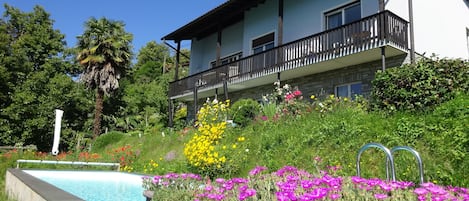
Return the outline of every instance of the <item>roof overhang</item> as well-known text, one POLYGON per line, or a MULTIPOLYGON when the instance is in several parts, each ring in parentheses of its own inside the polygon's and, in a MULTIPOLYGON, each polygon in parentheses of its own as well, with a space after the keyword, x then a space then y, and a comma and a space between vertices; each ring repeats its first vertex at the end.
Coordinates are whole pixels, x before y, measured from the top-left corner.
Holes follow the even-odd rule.
POLYGON ((265 0, 228 0, 228 1, 215 8, 196 19, 167 35, 162 38, 162 40, 173 40, 175 41, 190 40, 194 38, 202 38, 210 34, 215 33, 220 29, 231 25, 240 21, 244 18, 244 12, 260 4, 265 2, 265 0))

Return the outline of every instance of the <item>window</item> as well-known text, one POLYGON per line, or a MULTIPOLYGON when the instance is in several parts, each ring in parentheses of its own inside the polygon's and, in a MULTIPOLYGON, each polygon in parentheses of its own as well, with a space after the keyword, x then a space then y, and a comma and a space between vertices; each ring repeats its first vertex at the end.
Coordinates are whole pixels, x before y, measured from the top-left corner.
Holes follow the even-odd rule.
MULTIPOLYGON (((220 65, 222 65, 227 64, 240 59, 242 56, 242 52, 240 52, 235 54, 234 54, 220 59, 220 65)), ((211 62, 210 61, 211 68, 217 67, 216 66, 216 60, 211 62)))
POLYGON ((260 53, 260 52, 268 50, 274 48, 274 33, 269 33, 271 34, 268 34, 259 38, 253 40, 252 43, 252 48, 253 54, 260 53))
MULTIPOLYGON (((274 48, 274 41, 275 35, 272 31, 272 33, 268 34, 253 40, 252 43, 252 52, 253 54, 257 54, 274 48)), ((262 71, 262 70, 271 66, 275 64, 275 56, 274 52, 266 52, 266 53, 258 55, 253 57, 253 71, 262 71)))
POLYGON ((346 97, 354 99, 356 95, 360 95, 363 93, 361 92, 362 84, 360 83, 351 83, 353 84, 348 84, 337 86, 335 92, 337 97, 346 97))
POLYGON ((326 27, 326 29, 330 29, 335 28, 354 21, 361 19, 361 9, 360 2, 355 2, 357 3, 352 3, 339 8, 325 13, 326 27))

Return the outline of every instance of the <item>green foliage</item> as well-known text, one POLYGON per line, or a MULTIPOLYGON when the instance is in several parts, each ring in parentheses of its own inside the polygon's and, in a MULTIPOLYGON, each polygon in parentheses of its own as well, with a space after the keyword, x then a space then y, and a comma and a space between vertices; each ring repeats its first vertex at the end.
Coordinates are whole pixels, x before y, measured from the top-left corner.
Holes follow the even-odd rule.
POLYGON ((112 131, 108 133, 102 135, 97 138, 96 139, 93 144, 93 149, 96 150, 104 150, 108 145, 115 144, 121 140, 123 138, 124 134, 124 133, 119 132, 115 131, 112 131))
POLYGON ((373 80, 372 107, 381 109, 385 109, 389 111, 401 110, 414 111, 424 110, 451 99, 457 91, 469 91, 469 63, 461 60, 453 60, 443 59, 439 60, 423 59, 412 65, 405 65, 401 67, 388 69, 384 72, 380 71, 376 74, 375 80, 373 80))
POLYGON ((76 74, 77 65, 70 61, 70 51, 65 49, 64 35, 57 30, 53 29, 53 20, 49 19, 49 15, 41 6, 36 6, 32 12, 26 13, 5 4, 5 12, 0 24, 0 59, 0 113, 0 144, 13 145, 17 143, 28 144, 35 144, 41 150, 50 150, 52 138, 54 117, 54 109, 60 109, 64 110, 62 134, 61 148, 67 149, 68 145, 74 140, 78 130, 85 130, 85 123, 91 108, 89 94, 85 91, 83 86, 73 81, 69 75, 76 74))
POLYGON ((233 120, 233 122, 241 126, 246 126, 259 114, 260 110, 260 104, 256 101, 252 99, 241 99, 237 101, 231 106, 231 113, 230 115, 233 120))

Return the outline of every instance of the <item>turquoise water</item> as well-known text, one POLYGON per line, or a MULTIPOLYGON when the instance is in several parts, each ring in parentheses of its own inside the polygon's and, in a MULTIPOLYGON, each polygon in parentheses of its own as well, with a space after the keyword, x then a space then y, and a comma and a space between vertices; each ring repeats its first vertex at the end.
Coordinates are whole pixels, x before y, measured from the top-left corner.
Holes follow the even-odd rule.
POLYGON ((143 192, 142 181, 141 176, 137 175, 119 172, 80 171, 61 171, 39 170, 23 170, 27 173, 74 195, 88 201, 134 201, 145 200, 142 194, 143 192))

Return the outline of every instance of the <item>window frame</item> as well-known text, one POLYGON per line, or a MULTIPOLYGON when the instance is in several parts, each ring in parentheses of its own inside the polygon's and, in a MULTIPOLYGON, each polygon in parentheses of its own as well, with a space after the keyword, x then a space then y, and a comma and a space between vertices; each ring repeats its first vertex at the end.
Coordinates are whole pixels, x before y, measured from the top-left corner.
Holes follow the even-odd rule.
POLYGON ((271 31, 273 32, 270 32, 255 38, 251 40, 251 52, 252 54, 256 54, 267 50, 275 48, 275 31, 271 31), (259 49, 257 48, 262 48, 261 51, 256 53, 256 49, 259 49), (266 48, 271 45, 272 47, 270 48, 266 48))
POLYGON ((363 83, 361 82, 350 82, 352 83, 348 83, 335 86, 334 91, 335 96, 338 97, 345 97, 353 99, 351 100, 355 99, 356 94, 357 95, 362 95, 363 93, 362 94, 363 83), (346 86, 347 88, 347 96, 339 96, 339 88, 346 86), (352 85, 356 85, 359 84, 360 86, 360 93, 354 93, 352 97, 352 85))
POLYGON ((342 6, 332 9, 328 11, 324 12, 324 30, 327 30, 339 27, 345 24, 355 21, 356 20, 354 20, 347 22, 346 21, 345 14, 345 10, 355 6, 359 6, 360 8, 360 20, 363 16, 362 13, 361 5, 362 7, 361 1, 353 1, 342 6), (339 14, 340 13, 341 15, 341 25, 331 28, 329 26, 329 16, 331 16, 339 14))
MULTIPOLYGON (((224 57, 220 58, 220 66, 236 61, 242 58, 242 51, 237 52, 224 57)), ((216 62, 216 60, 212 60, 210 63, 210 67, 213 68, 217 67, 216 62)))

